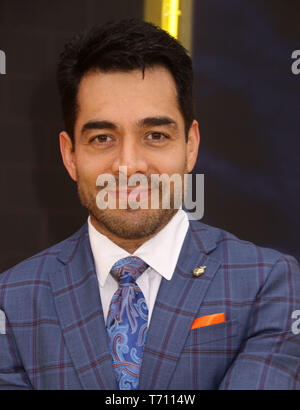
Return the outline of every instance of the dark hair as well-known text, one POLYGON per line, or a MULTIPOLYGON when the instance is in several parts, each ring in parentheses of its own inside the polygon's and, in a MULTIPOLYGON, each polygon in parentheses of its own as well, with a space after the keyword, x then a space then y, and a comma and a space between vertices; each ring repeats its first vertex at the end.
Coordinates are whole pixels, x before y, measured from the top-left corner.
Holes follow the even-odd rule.
POLYGON ((78 88, 82 78, 87 72, 97 69, 104 72, 113 71, 129 71, 140 68, 144 74, 144 69, 160 65, 165 66, 171 73, 175 81, 179 106, 184 118, 186 137, 194 117, 194 112, 192 91, 193 85, 193 72, 191 59, 182 45, 166 32, 150 23, 131 18, 119 21, 109 22, 104 25, 95 27, 74 37, 66 46, 60 57, 57 73, 57 77, 61 100, 66 130, 74 142, 74 127, 78 110, 77 97, 78 88))

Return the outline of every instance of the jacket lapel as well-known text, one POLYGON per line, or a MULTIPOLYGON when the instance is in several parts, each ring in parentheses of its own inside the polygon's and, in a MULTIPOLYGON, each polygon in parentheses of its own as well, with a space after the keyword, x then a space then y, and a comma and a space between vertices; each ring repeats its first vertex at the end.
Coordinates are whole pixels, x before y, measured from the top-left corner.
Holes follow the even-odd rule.
POLYGON ((99 287, 89 242, 87 223, 82 229, 65 243, 59 257, 61 268, 49 275, 54 297, 56 309, 66 344, 79 378, 84 389, 116 389, 113 373, 112 361, 108 346, 107 337, 99 291, 99 287))
POLYGON ((159 290, 148 331, 140 377, 140 390, 167 389, 191 326, 211 282, 221 263, 208 256, 209 252, 217 246, 207 226, 190 220, 190 227, 188 231, 171 281, 163 279, 159 290), (193 276, 193 269, 202 265, 206 266, 204 274, 198 277, 193 276))

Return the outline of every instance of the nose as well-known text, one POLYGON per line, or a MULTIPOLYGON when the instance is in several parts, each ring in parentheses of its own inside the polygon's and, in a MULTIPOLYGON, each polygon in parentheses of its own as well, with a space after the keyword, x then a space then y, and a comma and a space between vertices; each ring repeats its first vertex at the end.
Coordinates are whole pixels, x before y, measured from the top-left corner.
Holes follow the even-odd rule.
POLYGON ((122 142, 120 142, 119 151, 118 149, 117 155, 112 165, 112 173, 115 175, 119 173, 119 166, 127 166, 127 178, 136 173, 147 174, 148 165, 147 164, 147 158, 141 146, 137 142, 134 138, 124 138, 122 142))

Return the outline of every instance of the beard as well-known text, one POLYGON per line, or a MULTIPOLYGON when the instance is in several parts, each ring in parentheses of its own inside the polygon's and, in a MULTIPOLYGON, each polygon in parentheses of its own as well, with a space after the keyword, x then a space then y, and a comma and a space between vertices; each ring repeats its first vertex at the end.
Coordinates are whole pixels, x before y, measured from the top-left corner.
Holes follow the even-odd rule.
POLYGON ((160 204, 158 209, 152 209, 149 206, 146 210, 141 208, 133 209, 128 206, 126 209, 101 209, 97 206, 96 197, 99 191, 95 187, 91 187, 86 183, 84 183, 78 175, 77 178, 77 185, 79 197, 82 204, 88 210, 91 217, 93 217, 99 226, 104 228, 109 232, 121 238, 128 239, 137 239, 153 235, 171 220, 178 210, 178 205, 175 209, 174 205, 180 196, 180 200, 182 204, 182 194, 179 195, 172 190, 168 193, 170 206, 166 210, 162 206, 162 191, 161 187, 159 188, 160 200, 160 204), (177 199, 175 202, 175 196, 177 199))

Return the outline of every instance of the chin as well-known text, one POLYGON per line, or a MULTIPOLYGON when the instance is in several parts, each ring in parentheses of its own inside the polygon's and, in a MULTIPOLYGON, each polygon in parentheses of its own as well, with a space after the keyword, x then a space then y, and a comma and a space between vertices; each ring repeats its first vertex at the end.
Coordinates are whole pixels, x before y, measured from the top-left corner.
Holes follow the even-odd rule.
POLYGON ((100 211, 98 208, 97 212, 90 212, 99 228, 103 227, 111 233, 121 238, 136 239, 152 235, 160 230, 172 217, 177 211, 177 209, 162 209, 155 210, 147 209, 140 209, 132 210, 134 209, 118 210, 104 210, 100 211))

